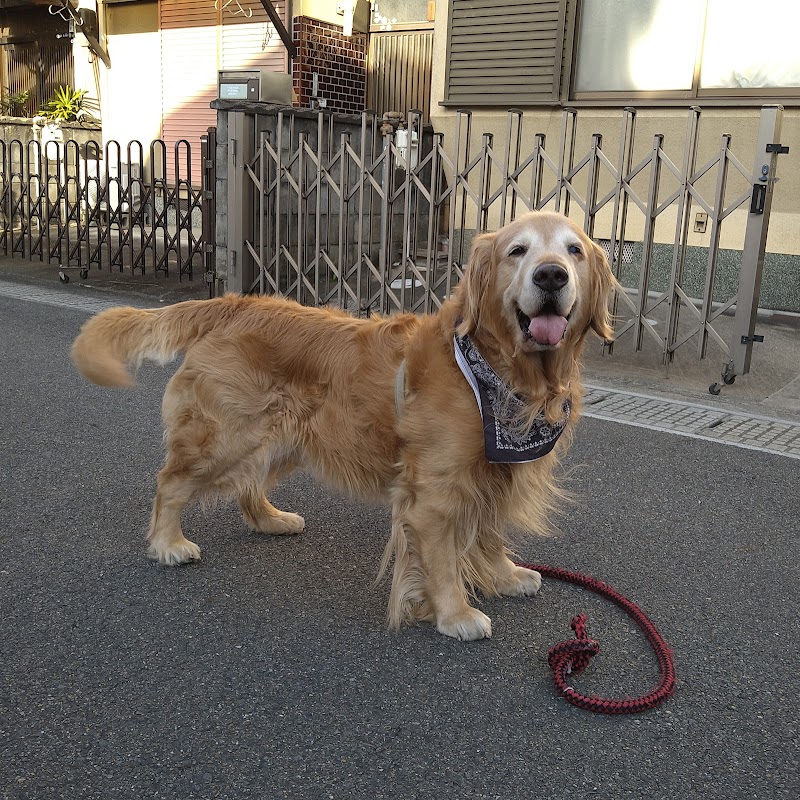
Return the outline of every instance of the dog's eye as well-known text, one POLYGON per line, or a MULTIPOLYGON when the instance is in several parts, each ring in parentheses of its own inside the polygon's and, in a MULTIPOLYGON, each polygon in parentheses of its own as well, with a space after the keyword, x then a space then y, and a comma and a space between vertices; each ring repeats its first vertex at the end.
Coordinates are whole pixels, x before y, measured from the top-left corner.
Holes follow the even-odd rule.
POLYGON ((517 245, 509 252, 509 256, 514 257, 519 257, 524 255, 527 251, 527 246, 523 245, 517 245))
POLYGON ((578 245, 573 244, 568 246, 568 252, 573 255, 582 255, 582 248, 578 245))

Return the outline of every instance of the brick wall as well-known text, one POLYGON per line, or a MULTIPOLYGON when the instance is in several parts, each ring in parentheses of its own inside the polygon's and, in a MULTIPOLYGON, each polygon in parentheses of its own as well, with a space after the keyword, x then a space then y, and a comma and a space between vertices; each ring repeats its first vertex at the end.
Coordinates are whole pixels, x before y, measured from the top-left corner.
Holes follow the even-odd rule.
POLYGON ((300 107, 309 108, 312 97, 312 74, 318 73, 318 97, 327 101, 326 110, 344 113, 359 113, 365 109, 367 36, 363 33, 355 32, 349 37, 344 37, 341 27, 308 17, 300 16, 293 19, 293 36, 298 52, 293 64, 293 83, 300 107))

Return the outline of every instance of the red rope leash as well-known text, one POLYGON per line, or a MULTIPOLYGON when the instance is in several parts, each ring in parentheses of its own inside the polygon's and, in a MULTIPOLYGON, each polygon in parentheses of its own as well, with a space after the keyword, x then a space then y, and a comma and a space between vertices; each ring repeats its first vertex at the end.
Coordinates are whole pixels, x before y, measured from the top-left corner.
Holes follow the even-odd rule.
POLYGON ((641 609, 610 586, 590 576, 544 565, 517 562, 520 566, 539 572, 542 576, 568 582, 596 592, 619 606, 639 625, 655 652, 659 663, 661 678, 659 685, 645 696, 628 699, 614 699, 583 695, 567 684, 567 675, 582 672, 601 647, 598 641, 588 638, 586 631, 586 614, 580 614, 572 619, 571 625, 576 637, 553 646, 548 653, 548 662, 553 672, 557 691, 572 704, 590 711, 608 714, 621 714, 634 713, 654 708, 673 694, 676 681, 672 654, 668 646, 654 625, 641 609))

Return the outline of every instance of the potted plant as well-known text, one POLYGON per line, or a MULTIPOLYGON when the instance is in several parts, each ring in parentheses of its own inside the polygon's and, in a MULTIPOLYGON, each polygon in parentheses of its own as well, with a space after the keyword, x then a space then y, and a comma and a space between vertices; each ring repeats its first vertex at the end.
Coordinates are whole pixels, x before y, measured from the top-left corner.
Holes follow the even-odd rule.
POLYGON ((43 145, 53 141, 58 142, 63 142, 62 122, 80 121, 87 113, 82 107, 84 98, 87 93, 86 89, 76 90, 66 86, 59 86, 54 93, 50 100, 43 104, 34 120, 34 127, 35 131, 38 123, 41 129, 40 139, 43 145))
POLYGON ((66 86, 59 86, 50 100, 43 104, 39 111, 39 115, 43 117, 49 122, 59 123, 79 120, 81 116, 83 100, 87 93, 86 89, 76 90, 66 86))
POLYGON ((28 90, 23 91, 15 94, 9 95, 4 92, 0 98, 0 113, 7 116, 16 117, 26 117, 26 105, 30 99, 32 93, 28 90))

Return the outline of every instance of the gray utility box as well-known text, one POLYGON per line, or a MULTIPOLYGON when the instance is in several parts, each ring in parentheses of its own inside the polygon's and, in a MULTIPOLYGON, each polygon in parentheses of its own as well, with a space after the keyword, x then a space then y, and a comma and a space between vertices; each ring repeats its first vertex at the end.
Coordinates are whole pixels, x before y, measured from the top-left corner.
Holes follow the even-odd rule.
POLYGON ((246 100, 288 105, 292 105, 292 77, 287 74, 270 71, 264 68, 255 68, 244 70, 224 70, 218 72, 218 98, 226 100, 246 100))

